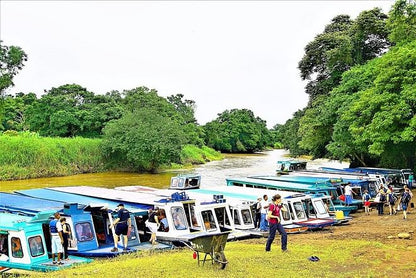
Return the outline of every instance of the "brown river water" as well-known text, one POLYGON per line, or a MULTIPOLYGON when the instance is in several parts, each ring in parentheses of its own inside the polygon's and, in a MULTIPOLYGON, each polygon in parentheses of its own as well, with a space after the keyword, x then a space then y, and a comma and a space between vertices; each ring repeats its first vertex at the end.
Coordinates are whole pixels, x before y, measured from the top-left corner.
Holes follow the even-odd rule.
MULTIPOLYGON (((251 155, 244 154, 226 154, 224 159, 220 161, 214 161, 188 169, 180 170, 168 171, 156 174, 147 174, 116 172, 111 172, 87 174, 83 174, 61 177, 56 177, 9 181, 0 181, 0 187, 1 191, 10 192, 17 190, 48 187, 65 186, 84 185, 111 188, 119 186, 136 185, 143 185, 158 188, 168 188, 169 186, 171 177, 179 174, 192 173, 196 173, 201 175, 201 186, 205 187, 221 185, 225 185, 225 179, 228 177, 246 177, 250 175, 271 175, 275 174, 276 166, 276 161, 281 160, 288 159, 288 152, 283 150, 275 150, 251 155)), ((348 167, 348 163, 340 163, 337 161, 319 160, 308 161, 308 168, 310 169, 322 166, 336 167, 340 168, 344 167, 348 167)))

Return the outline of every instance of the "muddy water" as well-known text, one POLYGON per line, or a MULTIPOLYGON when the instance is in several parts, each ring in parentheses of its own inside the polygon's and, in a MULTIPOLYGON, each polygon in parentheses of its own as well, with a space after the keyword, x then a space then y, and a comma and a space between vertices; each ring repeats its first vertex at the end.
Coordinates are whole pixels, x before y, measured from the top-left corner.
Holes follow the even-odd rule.
MULTIPOLYGON (((277 160, 287 159, 287 152, 283 150, 275 150, 258 154, 246 155, 225 155, 225 159, 219 161, 215 161, 189 169, 181 170, 169 171, 157 174, 146 174, 113 172, 75 175, 71 176, 33 179, 13 181, 4 181, 0 182, 0 190, 10 192, 16 190, 60 186, 85 185, 112 188, 119 186, 132 185, 144 185, 159 188, 167 188, 170 182, 170 178, 180 173, 199 173, 202 177, 202 187, 208 187, 214 185, 225 185, 225 177, 245 177, 251 175, 270 174, 274 174, 277 160)), ((320 166, 343 167, 347 167, 349 164, 342 164, 336 161, 318 160, 308 161, 308 168, 316 168, 320 166)))

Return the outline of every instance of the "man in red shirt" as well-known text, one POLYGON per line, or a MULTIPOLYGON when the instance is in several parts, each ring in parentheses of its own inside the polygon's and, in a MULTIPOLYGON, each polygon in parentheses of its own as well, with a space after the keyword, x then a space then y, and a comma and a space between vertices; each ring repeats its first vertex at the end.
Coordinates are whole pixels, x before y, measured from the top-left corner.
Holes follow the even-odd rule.
POLYGON ((278 193, 272 197, 272 204, 269 205, 267 218, 269 222, 269 234, 268 239, 266 245, 266 252, 270 251, 272 242, 274 241, 276 230, 280 232, 281 238, 281 248, 283 252, 287 252, 287 234, 282 225, 280 222, 280 211, 286 211, 284 207, 281 204, 281 197, 278 193))

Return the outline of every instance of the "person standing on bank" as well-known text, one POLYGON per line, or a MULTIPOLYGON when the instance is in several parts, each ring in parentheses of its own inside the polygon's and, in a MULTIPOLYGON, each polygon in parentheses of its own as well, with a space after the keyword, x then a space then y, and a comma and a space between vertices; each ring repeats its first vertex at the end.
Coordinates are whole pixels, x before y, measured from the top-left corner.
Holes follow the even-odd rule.
POLYGON ((62 265, 63 263, 61 260, 61 253, 63 253, 63 245, 62 226, 60 220, 59 222, 60 216, 60 215, 57 211, 54 215, 54 219, 50 221, 49 226, 51 238, 52 263, 55 264, 62 265), (57 261, 55 261, 55 254, 57 254, 57 261))
POLYGON ((124 204, 119 204, 118 207, 118 213, 117 217, 110 226, 110 230, 113 226, 115 227, 114 242, 114 248, 110 250, 112 251, 110 252, 116 252, 118 251, 118 247, 117 245, 119 240, 119 236, 123 234, 124 247, 123 251, 127 251, 128 239, 128 229, 131 228, 131 221, 129 211, 124 208, 124 204))
POLYGON ((260 231, 265 232, 266 232, 268 227, 268 223, 266 218, 268 209, 269 207, 268 196, 264 194, 263 198, 260 203, 261 205, 261 214, 260 227, 260 231))
POLYGON ((348 182, 344 189, 345 198, 346 206, 350 206, 352 203, 353 197, 353 193, 355 196, 355 192, 354 192, 351 187, 351 183, 348 182))
POLYGON ((269 234, 268 239, 266 245, 266 252, 269 252, 271 250, 271 246, 274 240, 276 232, 277 230, 281 236, 281 248, 283 252, 287 252, 287 234, 280 222, 280 211, 287 211, 281 204, 281 197, 278 193, 272 197, 272 204, 269 205, 267 217, 269 222, 269 234))

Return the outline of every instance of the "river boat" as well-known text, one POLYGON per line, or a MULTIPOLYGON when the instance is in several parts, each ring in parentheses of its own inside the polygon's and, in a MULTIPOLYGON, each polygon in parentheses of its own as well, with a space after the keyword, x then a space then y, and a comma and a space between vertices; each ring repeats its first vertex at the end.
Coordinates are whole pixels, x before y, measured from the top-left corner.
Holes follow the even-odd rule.
POLYGON ((171 181, 169 189, 177 190, 181 190, 196 189, 200 188, 201 178, 201 176, 199 175, 185 174, 187 175, 179 175, 171 178, 171 181))
MULTIPOLYGON (((357 185, 361 187, 361 193, 366 189, 373 199, 377 194, 381 187, 385 188, 383 182, 378 177, 370 176, 366 174, 360 173, 343 172, 339 171, 327 171, 320 169, 301 171, 294 173, 294 175, 302 175, 317 176, 330 179, 341 180, 345 183, 350 181, 352 185, 357 185)), ((358 191, 355 193, 359 193, 360 197, 362 194, 358 191)))
MULTIPOLYGON (((251 235, 256 236, 261 235, 256 231, 254 231, 254 225, 253 214, 251 209, 252 203, 251 201, 237 200, 233 198, 228 198, 227 195, 226 201, 230 208, 232 219, 236 230, 249 231, 251 235)), ((117 190, 137 192, 143 192, 155 194, 157 196, 167 196, 172 194, 174 192, 172 190, 160 189, 144 186, 123 186, 114 188, 117 190)), ((199 189, 187 190, 186 193, 191 199, 209 201, 215 200, 213 195, 220 195, 215 193, 207 194, 198 194, 199 189)))
MULTIPOLYGON (((152 194, 129 192, 118 190, 85 186, 74 186, 72 187, 58 187, 49 189, 57 192, 70 194, 78 196, 91 197, 97 198, 103 200, 115 200, 131 206, 141 206, 146 205, 153 209, 157 208, 160 210, 164 210, 169 227, 169 230, 158 230, 156 234, 158 240, 176 245, 183 245, 183 242, 190 242, 190 240, 202 234, 230 231, 230 214, 229 209, 225 204, 205 203, 200 205, 196 205, 195 200, 174 199, 170 196, 156 197, 152 194), (221 219, 216 217, 215 212, 219 213, 223 211, 225 216, 221 219)), ((143 226, 146 219, 143 219, 143 226)))
MULTIPOLYGON (((6 201, 8 209, 17 209, 29 211, 42 211, 46 207, 55 206, 55 211, 60 211, 67 218, 67 222, 70 226, 73 237, 68 248, 68 252, 79 256, 92 257, 111 257, 126 253, 154 249, 168 249, 172 246, 161 244, 155 247, 148 241, 151 235, 145 236, 143 230, 141 230, 136 219, 141 219, 147 215, 147 211, 140 207, 131 206, 125 205, 125 209, 129 210, 132 223, 132 228, 128 238, 128 249, 124 251, 120 241, 119 246, 119 251, 113 253, 111 250, 114 246, 114 240, 113 238, 114 228, 110 229, 109 227, 116 216, 116 211, 109 208, 110 207, 116 208, 119 202, 103 202, 102 200, 94 198, 80 198, 76 195, 70 194, 66 194, 48 189, 31 189, 16 192, 20 195, 14 194, 9 194, 6 201)), ((6 199, 2 194, 2 202, 6 199)), ((43 223, 47 226, 49 223, 43 223)))
POLYGON ((91 262, 91 259, 74 256, 70 256, 68 261, 67 259, 63 265, 54 265, 48 255, 48 251, 43 229, 43 223, 48 220, 51 215, 55 211, 46 211, 31 215, 27 215, 23 213, 9 213, 4 211, 0 213, 0 268, 20 269, 38 271, 52 271, 74 266, 78 264, 91 262))
MULTIPOLYGON (((248 177, 260 180, 268 180, 282 182, 301 184, 318 185, 322 187, 326 186, 331 187, 335 187, 336 189, 337 198, 333 200, 335 203, 343 205, 345 204, 345 199, 341 197, 344 193, 344 187, 347 182, 342 179, 336 179, 318 176, 310 176, 295 175, 281 176, 269 176, 252 176, 248 177)), ((357 180, 350 180, 352 189, 356 194, 357 199, 352 199, 352 205, 358 208, 363 207, 362 196, 361 185, 356 185, 356 183, 365 182, 357 180)))
POLYGON ((251 188, 244 188, 221 186, 216 186, 216 187, 193 190, 201 194, 221 194, 227 197, 227 199, 233 198, 241 200, 248 200, 252 202, 256 202, 258 197, 268 195, 270 201, 273 195, 278 194, 282 195, 282 204, 286 207, 287 211, 286 213, 282 212, 281 222, 287 232, 292 233, 304 232, 308 229, 321 229, 325 227, 333 225, 336 223, 335 219, 331 217, 325 208, 325 205, 322 200, 317 196, 315 202, 311 202, 311 197, 306 194, 294 192, 275 190, 251 188), (308 213, 306 203, 308 200, 311 206, 308 212, 314 212, 312 218, 308 213))
POLYGON ((366 167, 348 168, 344 168, 340 169, 327 167, 321 167, 322 170, 331 171, 341 171, 345 172, 354 173, 365 174, 371 177, 375 177, 381 179, 381 183, 385 186, 389 185, 392 186, 395 192, 399 192, 403 191, 403 186, 408 184, 406 178, 406 174, 410 174, 408 169, 394 169, 382 168, 366 167))
POLYGON ((279 160, 281 161, 277 161, 277 166, 276 173, 282 175, 289 174, 289 173, 294 171, 305 170, 307 165, 307 162, 305 161, 291 160, 279 160))
MULTIPOLYGON (((265 178, 261 178, 258 175, 258 178, 227 178, 226 180, 227 186, 233 186, 250 188, 271 189, 276 189, 284 191, 297 192, 309 194, 321 193, 330 196, 333 203, 336 211, 343 211, 344 216, 348 216, 352 211, 356 211, 358 207, 353 205, 349 206, 344 206, 339 199, 339 196, 336 187, 328 185, 294 183, 288 182, 276 181, 272 179, 265 178)), ((269 177, 268 175, 263 177, 269 177)))

